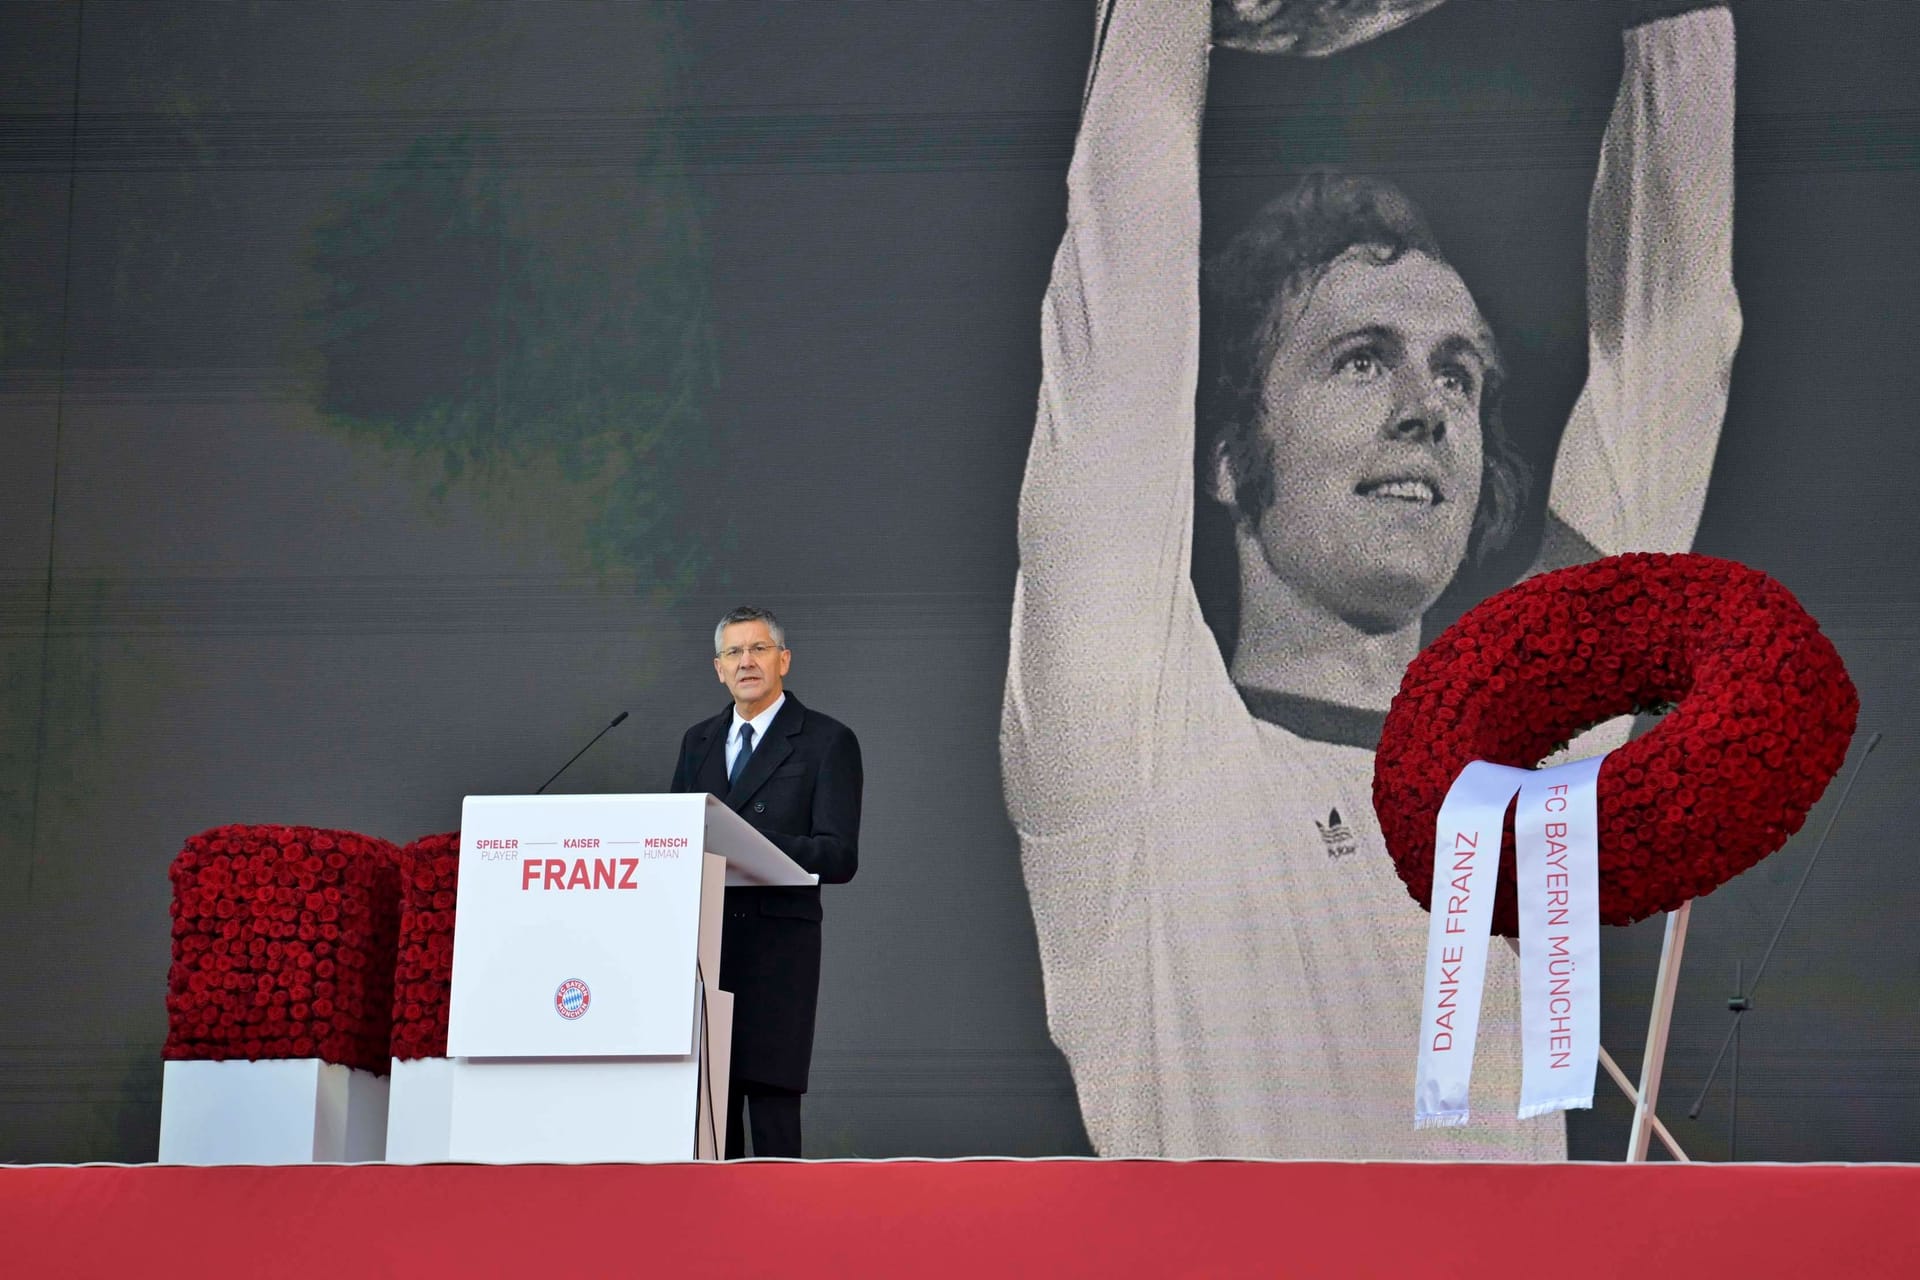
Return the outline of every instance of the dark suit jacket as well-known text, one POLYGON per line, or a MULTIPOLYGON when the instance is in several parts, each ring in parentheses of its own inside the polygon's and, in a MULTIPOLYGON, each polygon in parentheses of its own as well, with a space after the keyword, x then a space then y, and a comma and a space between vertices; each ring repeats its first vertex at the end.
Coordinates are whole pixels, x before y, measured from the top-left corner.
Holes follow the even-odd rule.
MULTIPOLYGON (((722 799, 792 859, 826 883, 843 883, 855 876, 863 780, 861 755, 855 735, 841 723, 806 707, 791 692, 753 752, 737 787, 727 788, 725 742, 732 723, 733 706, 686 731, 671 787, 674 792, 706 791, 722 799)), ((802 1091, 807 1087, 820 971, 822 907, 816 887, 727 888, 719 986, 735 995, 731 1072, 733 1078, 802 1091)))

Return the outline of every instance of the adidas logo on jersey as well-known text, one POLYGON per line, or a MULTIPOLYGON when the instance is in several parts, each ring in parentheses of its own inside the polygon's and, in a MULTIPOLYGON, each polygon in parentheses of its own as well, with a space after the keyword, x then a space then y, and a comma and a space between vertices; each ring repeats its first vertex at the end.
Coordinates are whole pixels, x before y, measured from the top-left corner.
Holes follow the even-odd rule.
POLYGON ((1357 840, 1352 829, 1344 823, 1337 808, 1331 808, 1326 823, 1315 822, 1330 858, 1336 860, 1347 856, 1357 851, 1357 840))

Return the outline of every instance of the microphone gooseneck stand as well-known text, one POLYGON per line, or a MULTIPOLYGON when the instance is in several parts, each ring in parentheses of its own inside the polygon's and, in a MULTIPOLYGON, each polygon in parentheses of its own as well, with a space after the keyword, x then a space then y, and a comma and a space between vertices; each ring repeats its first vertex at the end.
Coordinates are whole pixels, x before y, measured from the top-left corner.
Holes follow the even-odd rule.
POLYGON ((597 742, 609 732, 627 719, 630 713, 622 711, 606 726, 540 786, 534 794, 541 794, 597 742))

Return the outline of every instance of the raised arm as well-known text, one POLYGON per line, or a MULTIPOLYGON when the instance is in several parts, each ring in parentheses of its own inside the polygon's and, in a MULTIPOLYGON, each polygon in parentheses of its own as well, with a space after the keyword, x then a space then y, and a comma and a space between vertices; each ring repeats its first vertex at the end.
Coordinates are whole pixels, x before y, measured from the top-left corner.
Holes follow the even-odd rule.
POLYGON ((1538 568, 1551 568, 1624 551, 1683 551, 1690 548, 1698 525, 1726 406, 1729 377, 1741 330, 1741 315, 1731 273, 1735 32, 1725 6, 1693 0, 1635 0, 1635 24, 1626 31, 1624 75, 1607 130, 1588 216, 1589 376, 1559 448, 1549 500, 1548 526, 1538 568))
POLYGON ((1172 633, 1193 606, 1189 575, 1198 330, 1199 134, 1206 79, 1210 8, 1208 0, 1106 0, 1096 28, 1100 35, 1068 181, 1068 223, 1042 307, 1042 386, 1019 512, 1020 573, 1016 590, 1001 746, 1010 810, 1024 833, 1071 826, 1109 792, 1135 794, 1148 761, 1143 727, 1152 723, 1172 633))

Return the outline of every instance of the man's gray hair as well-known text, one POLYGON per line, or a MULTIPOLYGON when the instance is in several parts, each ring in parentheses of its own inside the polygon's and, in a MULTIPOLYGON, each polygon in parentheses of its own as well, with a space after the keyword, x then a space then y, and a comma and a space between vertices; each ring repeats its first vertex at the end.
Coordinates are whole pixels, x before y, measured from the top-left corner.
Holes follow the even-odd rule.
POLYGON ((776 645, 782 649, 786 649, 784 628, 770 610, 750 606, 740 606, 729 611, 716 626, 714 634, 714 649, 717 657, 722 647, 724 630, 731 625, 758 621, 766 624, 776 645))

